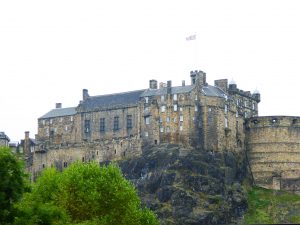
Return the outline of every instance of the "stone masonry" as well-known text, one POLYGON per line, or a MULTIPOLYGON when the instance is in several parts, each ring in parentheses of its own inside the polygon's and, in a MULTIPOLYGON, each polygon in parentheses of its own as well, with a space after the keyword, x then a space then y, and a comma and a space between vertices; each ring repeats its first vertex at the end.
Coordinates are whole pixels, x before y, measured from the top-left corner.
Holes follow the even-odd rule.
POLYGON ((199 148, 209 151, 236 151, 243 152, 246 148, 254 180, 258 185, 270 188, 295 190, 299 189, 300 165, 299 157, 300 149, 298 117, 258 117, 258 104, 260 100, 260 94, 256 92, 252 94, 248 91, 239 90, 234 83, 229 84, 227 79, 216 80, 213 87, 206 82, 206 74, 202 71, 190 71, 190 85, 187 85, 183 81, 181 86, 172 86, 172 80, 165 83, 159 83, 155 80, 150 80, 148 89, 106 95, 90 96, 87 89, 83 89, 82 98, 77 107, 63 108, 61 103, 57 103, 55 108, 38 119, 38 133, 36 137, 36 146, 33 156, 31 171, 34 177, 45 167, 55 167, 61 170, 76 160, 84 162, 93 161, 101 162, 109 160, 115 160, 140 154, 144 146, 165 143, 170 143, 199 148))

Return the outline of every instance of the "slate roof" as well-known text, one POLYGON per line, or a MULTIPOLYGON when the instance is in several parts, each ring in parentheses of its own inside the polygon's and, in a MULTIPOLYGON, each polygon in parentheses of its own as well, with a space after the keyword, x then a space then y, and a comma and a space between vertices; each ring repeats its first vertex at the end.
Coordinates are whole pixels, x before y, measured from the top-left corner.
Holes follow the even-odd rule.
MULTIPOLYGON (((163 87, 165 88, 157 89, 148 89, 140 96, 142 97, 151 96, 166 95, 167 93, 167 87, 163 87)), ((189 86, 185 86, 171 87, 171 94, 188 93, 193 90, 193 88, 196 86, 192 85, 187 85, 189 86)))
POLYGON ((139 101, 140 97, 145 90, 138 90, 136 91, 135 91, 120 93, 104 95, 96 96, 91 96, 81 103, 80 106, 83 110, 85 110, 89 111, 97 108, 98 109, 115 107, 131 105, 137 105, 139 101))
POLYGON ((225 98, 226 94, 224 91, 217 87, 209 85, 205 86, 203 86, 202 91, 204 95, 214 97, 221 97, 225 98))
MULTIPOLYGON (((217 87, 209 85, 205 86, 203 86, 202 91, 203 94, 207 96, 216 97, 223 97, 223 99, 226 95, 224 91, 217 87)), ((144 92, 141 96, 142 97, 151 96, 166 95, 167 93, 167 89, 165 86, 164 88, 158 89, 149 89, 144 92)), ((195 85, 189 85, 185 86, 171 87, 171 94, 188 93, 192 91, 194 89, 195 85)))
POLYGON ((68 108, 60 108, 54 109, 50 111, 38 119, 54 118, 55 117, 69 116, 77 114, 76 113, 76 108, 74 107, 70 107, 68 108))

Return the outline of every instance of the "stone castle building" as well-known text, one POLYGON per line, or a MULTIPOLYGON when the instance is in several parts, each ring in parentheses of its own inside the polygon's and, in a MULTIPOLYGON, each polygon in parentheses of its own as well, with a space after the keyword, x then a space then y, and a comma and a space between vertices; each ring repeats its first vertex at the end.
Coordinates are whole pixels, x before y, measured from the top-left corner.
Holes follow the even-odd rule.
MULTIPOLYGON (((191 82, 187 86, 183 80, 182 86, 173 86, 171 81, 158 84, 157 80, 150 80, 148 89, 106 95, 90 96, 87 89, 83 89, 82 99, 77 107, 63 108, 61 103, 57 103, 55 108, 38 119, 38 133, 35 139, 36 146, 34 151, 27 150, 27 158, 32 159, 27 166, 33 177, 44 168, 54 166, 60 170, 77 160, 84 162, 91 161, 96 161, 100 162, 128 157, 140 154, 144 146, 165 143, 171 143, 197 147, 210 151, 243 151, 247 149, 253 170, 254 179, 258 184, 267 187, 278 187, 282 173, 273 173, 276 166, 272 160, 274 148, 280 147, 274 141, 280 142, 290 140, 289 151, 300 152, 300 146, 297 140, 297 135, 299 135, 298 120, 285 117, 258 117, 258 104, 260 100, 260 94, 238 89, 236 84, 228 84, 228 79, 215 80, 214 85, 209 85, 206 81, 206 74, 201 71, 191 71, 190 76, 191 82), (276 132, 285 132, 281 139, 276 138, 276 132), (265 165, 261 164, 259 158, 263 161, 271 161, 265 165), (272 124, 268 128, 267 122, 262 122, 271 120, 272 124), (272 123, 276 119, 276 126, 272 123), (260 153, 265 150, 269 153, 260 153), (259 157, 267 157, 265 160, 259 157), (273 135, 271 139, 268 135, 273 135), (287 125, 289 120, 291 124, 287 125)), ((300 161, 299 156, 294 166, 293 179, 298 176, 296 170, 300 171, 300 161)), ((289 157, 288 153, 284 154, 285 158, 289 157)), ((285 168, 289 171, 288 164, 285 168)))

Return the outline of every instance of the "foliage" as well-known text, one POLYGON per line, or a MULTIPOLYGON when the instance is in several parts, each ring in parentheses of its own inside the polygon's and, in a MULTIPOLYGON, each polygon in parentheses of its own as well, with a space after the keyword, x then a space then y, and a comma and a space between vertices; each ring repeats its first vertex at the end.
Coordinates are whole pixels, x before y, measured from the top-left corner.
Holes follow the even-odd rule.
POLYGON ((19 217, 16 220, 16 224, 21 224, 25 222, 28 224, 83 224, 87 225, 98 224, 133 224, 158 224, 156 217, 150 210, 141 208, 140 201, 132 184, 127 181, 123 176, 119 168, 114 165, 104 166, 100 166, 96 163, 91 163, 83 164, 78 162, 73 164, 62 172, 58 172, 52 168, 45 170, 33 186, 32 192, 25 195, 23 200, 17 207, 20 211, 19 217))
POLYGON ((283 191, 278 191, 261 188, 257 187, 254 187, 249 190, 248 195, 248 201, 249 207, 248 211, 245 216, 246 224, 263 224, 286 223, 300 223, 300 216, 299 218, 300 210, 300 196, 295 194, 290 193, 283 191))
POLYGON ((14 214, 13 204, 18 201, 21 197, 26 186, 26 177, 23 171, 23 165, 10 150, 9 148, 5 147, 0 147, 0 215, 1 221, 0 219, 0 224, 6 224, 12 221, 14 214))

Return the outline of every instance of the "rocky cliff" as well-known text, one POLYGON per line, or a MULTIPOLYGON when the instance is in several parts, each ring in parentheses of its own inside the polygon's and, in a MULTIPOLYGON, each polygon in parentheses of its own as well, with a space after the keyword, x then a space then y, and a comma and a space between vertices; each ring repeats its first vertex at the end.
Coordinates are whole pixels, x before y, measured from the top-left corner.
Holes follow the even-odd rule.
POLYGON ((187 225, 206 224, 235 224, 240 223, 244 213, 247 209, 247 204, 246 195, 240 183, 246 178, 247 165, 243 153, 236 153, 231 151, 214 153, 198 149, 190 149, 174 145, 167 144, 158 146, 144 148, 142 156, 121 161, 119 164, 126 178, 132 181, 137 188, 142 201, 146 206, 155 211, 163 224, 183 224, 187 225))

